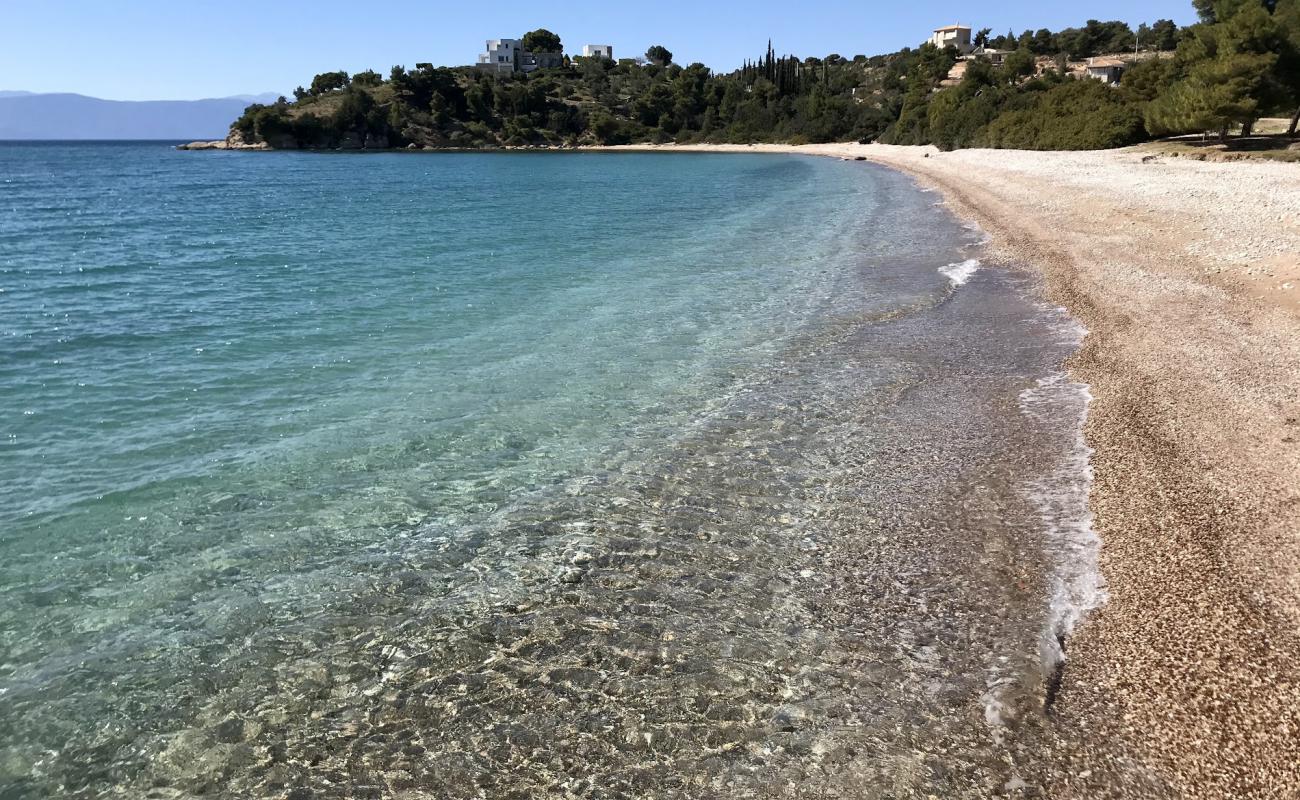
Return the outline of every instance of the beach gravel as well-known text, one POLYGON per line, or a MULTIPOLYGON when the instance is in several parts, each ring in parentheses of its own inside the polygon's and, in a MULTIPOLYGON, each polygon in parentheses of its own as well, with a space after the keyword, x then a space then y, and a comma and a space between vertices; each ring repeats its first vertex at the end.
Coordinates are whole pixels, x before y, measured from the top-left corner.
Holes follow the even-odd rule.
POLYGON ((1053 797, 1125 795, 1123 787, 1090 785, 1087 777, 1089 732, 1112 731, 1131 741, 1144 764, 1184 798, 1300 798, 1300 444, 1300 303, 1300 168, 1286 164, 1146 160, 1135 150, 1095 153, 933 152, 922 162, 913 150, 870 147, 875 159, 905 168, 946 192, 958 210, 986 227, 1004 257, 1043 268, 1049 293, 1087 326, 1091 334, 1070 368, 1095 394, 1087 429, 1096 477, 1091 503, 1103 542, 1102 565, 1111 600, 1074 639, 1056 714, 1062 734, 1082 744, 1078 767, 1059 778, 1053 797))

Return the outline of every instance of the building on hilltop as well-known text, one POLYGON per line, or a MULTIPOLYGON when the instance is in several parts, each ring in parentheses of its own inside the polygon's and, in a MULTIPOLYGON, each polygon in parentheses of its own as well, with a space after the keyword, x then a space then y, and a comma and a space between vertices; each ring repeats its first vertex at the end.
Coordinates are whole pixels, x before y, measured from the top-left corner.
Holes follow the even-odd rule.
POLYGON ((476 67, 483 71, 498 74, 528 73, 535 70, 563 66, 564 58, 563 53, 535 53, 525 50, 520 39, 498 39, 486 41, 486 52, 479 55, 476 67))
POLYGON ((929 40, 931 44, 940 49, 950 46, 955 47, 960 55, 967 55, 972 51, 971 28, 967 26, 957 25, 952 25, 935 29, 929 40))
POLYGON ((610 60, 614 60, 613 47, 610 45, 589 45, 584 45, 582 53, 583 58, 596 58, 610 60))
MULTIPOLYGON (((995 67, 1001 67, 1008 52, 984 46, 977 46, 960 56, 940 85, 944 87, 955 86, 963 81, 971 61, 984 61, 995 67)), ((959 48, 960 39, 955 40, 949 40, 948 44, 959 48)), ((940 33, 952 29, 941 29, 936 32, 936 36, 940 33)))
POLYGON ((564 57, 562 53, 535 53, 524 51, 521 68, 521 72, 528 73, 538 69, 544 69, 560 67, 564 65, 564 57))
POLYGON ((521 71, 523 64, 523 56, 524 52, 521 39, 498 39, 486 41, 486 52, 479 55, 476 66, 481 70, 488 72, 510 74, 521 71))
POLYGON ((1008 51, 998 50, 998 49, 981 46, 973 49, 968 57, 987 61, 994 66, 1002 66, 1008 51))

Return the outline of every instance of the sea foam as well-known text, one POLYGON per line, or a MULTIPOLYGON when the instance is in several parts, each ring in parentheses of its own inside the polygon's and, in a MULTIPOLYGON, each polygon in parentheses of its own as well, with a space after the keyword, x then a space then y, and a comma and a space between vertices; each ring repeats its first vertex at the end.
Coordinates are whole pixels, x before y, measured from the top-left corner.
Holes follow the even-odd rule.
MULTIPOLYGON (((1066 372, 1059 371, 1036 380, 1035 385, 1022 391, 1018 397, 1020 413, 1034 422, 1061 431, 1063 436, 1053 465, 1046 472, 1019 489, 1040 520, 1048 561, 1048 609, 1039 641, 1039 662, 1047 688, 1045 701, 1051 704, 1058 687, 1060 668, 1066 659, 1067 640, 1090 613, 1106 604, 1108 597, 1099 563, 1101 540, 1094 528, 1089 498, 1093 483, 1092 450, 1085 442, 1084 429, 1092 396, 1089 385, 1072 380, 1066 372)), ((995 745, 1004 743, 1008 722, 1007 693, 1015 688, 1016 680, 1007 676, 1001 664, 995 664, 986 674, 987 690, 980 699, 995 745)), ((1065 309, 1057 307, 1058 320, 1051 331, 1073 349, 1081 345, 1088 331, 1068 316, 1065 309)))
POLYGON ((939 269, 939 272, 948 278, 954 288, 966 284, 979 269, 982 263, 977 259, 968 259, 961 262, 953 263, 939 269))
POLYGON ((1107 599, 1099 564, 1100 539, 1093 527, 1093 518, 1088 502, 1093 479, 1091 461, 1092 449, 1085 443, 1082 429, 1092 397, 1087 385, 1072 381, 1062 373, 1039 380, 1034 388, 1025 390, 1020 397, 1021 410, 1031 417, 1049 407, 1075 416, 1077 427, 1072 445, 1056 468, 1026 488, 1026 495, 1040 514, 1052 558, 1049 628, 1043 632, 1043 660, 1046 669, 1064 660, 1064 642, 1088 613, 1102 606, 1107 599))
MULTIPOLYGON (((1089 386, 1073 380, 1063 371, 1040 379, 1019 395, 1021 413, 1035 420, 1067 420, 1071 430, 1071 438, 1062 457, 1051 471, 1024 488, 1024 494, 1037 511, 1042 522, 1051 561, 1049 620, 1042 637, 1041 654, 1044 670, 1054 670, 1065 658, 1065 643, 1076 627, 1089 613, 1105 604, 1108 598, 1099 564, 1101 541, 1093 526, 1089 497, 1093 483, 1092 450, 1085 442, 1084 427, 1092 397, 1089 386)), ((1067 318, 1057 328, 1059 334, 1076 346, 1081 344, 1087 332, 1083 326, 1067 318)))

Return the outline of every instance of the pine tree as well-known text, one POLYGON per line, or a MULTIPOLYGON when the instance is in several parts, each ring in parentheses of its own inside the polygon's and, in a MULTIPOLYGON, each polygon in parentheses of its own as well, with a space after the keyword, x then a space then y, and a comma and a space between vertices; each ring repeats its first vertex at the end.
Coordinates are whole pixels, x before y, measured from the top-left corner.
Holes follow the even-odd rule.
POLYGON ((1239 123, 1246 132, 1259 116, 1263 107, 1276 101, 1280 90, 1275 71, 1285 39, 1277 22, 1262 5, 1252 5, 1236 11, 1224 21, 1222 8, 1216 8, 1216 23, 1196 26, 1193 37, 1180 45, 1178 57, 1186 76, 1148 106, 1146 117, 1149 130, 1156 134, 1216 130, 1225 141, 1229 128, 1239 123))
POLYGON ((1290 101, 1295 108, 1288 130, 1288 136, 1294 137, 1300 124, 1300 0, 1278 0, 1273 17, 1281 29, 1286 40, 1286 46, 1279 58, 1279 77, 1281 84, 1290 88, 1291 92, 1290 101))

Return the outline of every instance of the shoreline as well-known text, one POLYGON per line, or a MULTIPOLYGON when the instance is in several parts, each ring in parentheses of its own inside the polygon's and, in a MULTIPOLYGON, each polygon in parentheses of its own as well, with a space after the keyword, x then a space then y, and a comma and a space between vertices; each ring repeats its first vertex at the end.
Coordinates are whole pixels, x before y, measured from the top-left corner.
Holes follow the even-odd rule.
MULTIPOLYGON (((160 186, 127 219, 167 219, 167 208, 210 202, 194 225, 258 231, 266 209, 288 208, 278 225, 337 246, 287 273, 286 317, 306 292, 322 304, 276 341, 277 374, 299 374, 319 363, 320 342, 353 341, 333 354, 358 368, 313 385, 331 397, 328 458, 320 461, 313 408, 288 433, 303 444, 274 463, 197 479, 182 495, 133 484, 130 464, 101 483, 128 487, 100 517, 87 516, 13 551, 20 557, 92 525, 120 552, 167 538, 169 557, 158 570, 82 586, 80 553, 25 571, 14 622, 36 620, 37 637, 15 653, 4 773, 41 792, 344 796, 359 786, 444 795, 559 792, 605 786, 611 795, 768 796, 799 785, 847 798, 888 785, 896 795, 1035 796, 1053 751, 1042 745, 1042 639, 1059 629, 1043 594, 1070 544, 1085 491, 1074 458, 1086 395, 1060 374, 1083 332, 1059 308, 1042 303, 1029 270, 979 270, 987 239, 900 172, 824 161, 695 157, 521 162, 376 160, 359 172, 340 160, 272 160, 256 202, 190 182, 191 166, 147 144, 117 156, 163 167, 133 171, 160 186), (457 198, 523 165, 555 191, 557 216, 531 219, 504 248, 583 239, 596 217, 614 254, 598 259, 611 281, 588 281, 589 248, 558 254, 553 281, 526 258, 490 291, 439 298, 419 289, 479 281, 478 261, 441 260, 440 274, 408 284, 402 253, 484 216, 457 198), (647 215, 635 189, 615 208, 588 187, 623 174, 622 186, 668 191, 679 202, 647 215), (475 394, 436 397, 437 418, 402 411, 429 382, 490 388, 500 413, 475 394), (226 676, 214 687, 195 662, 153 658, 159 638, 180 636, 226 676), (344 199, 402 190, 416 226, 390 251, 392 206, 344 199), (409 301, 355 304, 355 291, 328 293, 369 260, 381 264, 364 282, 378 301, 396 286, 409 301), (95 619, 104 605, 131 611, 90 631, 49 631, 40 618, 95 619), (426 348, 431 323, 454 349, 425 369, 396 373, 426 348), (361 341, 348 332, 395 318, 403 330, 361 341), (369 392, 376 365, 403 391, 369 392), (351 189, 318 206, 310 202, 322 183, 351 189), (100 719, 149 719, 149 727, 102 728, 100 719), (1058 521, 1059 547, 1044 546, 1041 522, 1058 521), (343 213, 359 233, 329 239, 343 213), (752 192, 759 202, 736 209, 736 190, 752 192), (506 313, 458 312, 465 300, 506 313), (515 310, 520 285, 535 308, 515 310), (609 373, 632 366, 646 381, 609 373), (433 210, 444 226, 418 225, 433 210), (338 422, 337 407, 364 408, 338 422)), ((142 343, 183 366, 173 379, 244 386, 266 366, 218 347, 187 357, 197 337, 186 330, 176 340, 142 343)), ((132 443, 193 414, 189 397, 114 418, 140 428, 132 443)), ((205 272, 209 285, 237 271, 248 241, 215 236, 205 260, 233 267, 205 272)), ((249 418, 243 392, 206 406, 214 422, 249 418)), ((233 340, 272 316, 260 302, 225 325, 233 340)), ((138 315, 153 317, 178 291, 157 291, 138 315)), ((488 216, 509 217, 513 199, 501 195, 488 216)), ((263 403, 254 416, 280 419, 283 405, 263 403)), ((174 287, 191 283, 192 272, 169 271, 174 287)), ((76 148, 74 165, 107 157, 76 148)))
POLYGON ((1053 797, 1125 796, 1123 789, 1087 778, 1107 771, 1091 760, 1087 743, 1118 734, 1141 762, 1111 767, 1154 775, 1178 797, 1300 797, 1300 533, 1300 354, 1300 170, 1293 165, 1152 160, 1138 148, 1085 153, 1039 153, 850 145, 627 148, 656 151, 800 153, 868 161, 904 171, 927 188, 938 189, 958 216, 977 223, 989 234, 992 260, 1029 265, 1043 274, 1047 296, 1089 329, 1088 337, 1067 368, 1096 395, 1084 429, 1096 474, 1091 497, 1110 602, 1083 621, 1072 637, 1053 714, 1060 734, 1082 745, 1069 778, 1050 792, 1053 797))
POLYGON ((957 217, 977 223, 989 236, 987 263, 1022 265, 1042 275, 1045 297, 1086 327, 1089 335, 1065 367, 1093 396, 1083 432, 1094 473, 1090 500, 1109 602, 1083 619, 1072 634, 1051 709, 1053 741, 1047 746, 1060 767, 1047 797, 1127 797, 1264 798, 1300 796, 1300 487, 1300 166, 1274 162, 1208 162, 1154 155, 1141 147, 1089 152, 959 151, 857 144, 757 145, 635 145, 522 152, 662 152, 799 154, 873 163, 904 172, 925 187, 940 192, 957 217))

